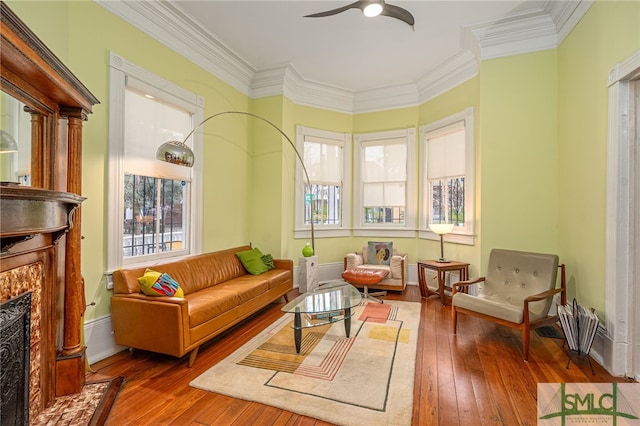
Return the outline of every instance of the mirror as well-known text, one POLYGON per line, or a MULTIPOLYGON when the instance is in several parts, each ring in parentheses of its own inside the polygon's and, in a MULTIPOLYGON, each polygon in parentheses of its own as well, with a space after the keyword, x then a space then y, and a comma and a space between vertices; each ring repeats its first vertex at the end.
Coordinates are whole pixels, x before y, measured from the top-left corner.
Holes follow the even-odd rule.
POLYGON ((25 111, 25 104, 4 92, 0 92, 0 128, 2 139, 2 144, 0 150, 0 185, 12 185, 31 186, 31 118, 29 113, 25 111))

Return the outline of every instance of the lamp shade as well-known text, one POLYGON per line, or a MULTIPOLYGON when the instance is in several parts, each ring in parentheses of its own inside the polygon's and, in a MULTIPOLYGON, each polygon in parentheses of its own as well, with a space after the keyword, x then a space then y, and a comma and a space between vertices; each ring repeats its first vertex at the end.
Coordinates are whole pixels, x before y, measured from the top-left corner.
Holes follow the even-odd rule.
POLYGON ((435 233, 440 235, 444 235, 449 233, 453 230, 454 226, 454 224, 448 223, 430 223, 429 226, 430 230, 435 233))
POLYGON ((3 130, 0 130, 0 153, 10 153, 18 151, 18 146, 16 141, 10 134, 3 130))
POLYGON ((185 143, 178 141, 169 141, 162 144, 156 151, 156 158, 159 160, 188 167, 192 167, 194 163, 194 153, 185 143))

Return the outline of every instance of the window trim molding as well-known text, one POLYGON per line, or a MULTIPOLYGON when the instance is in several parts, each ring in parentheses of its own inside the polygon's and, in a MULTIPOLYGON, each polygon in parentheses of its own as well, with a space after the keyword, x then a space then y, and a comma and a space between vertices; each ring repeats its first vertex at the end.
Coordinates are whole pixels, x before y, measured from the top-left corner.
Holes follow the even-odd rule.
POLYGON ((638 181, 635 162, 633 134, 629 128, 632 117, 633 102, 631 85, 640 81, 640 50, 637 50, 628 57, 615 65, 609 70, 608 81, 607 189, 606 194, 606 217, 605 234, 606 238, 605 275, 605 319, 606 334, 604 337, 603 364, 608 371, 615 375, 631 375, 638 379, 638 366, 633 365, 634 356, 637 360, 638 341, 640 321, 633 316, 640 297, 636 291, 634 266, 637 262, 639 242, 633 240, 638 230, 634 229, 637 219, 637 196, 634 191, 638 181))
MULTIPOLYGON (((107 195, 107 228, 106 273, 109 274, 124 265, 121 238, 123 231, 121 216, 123 210, 124 186, 124 117, 121 112, 124 105, 126 81, 128 75, 161 90, 193 106, 194 123, 200 123, 204 116, 204 98, 188 91, 128 61, 123 57, 113 52, 109 52, 109 111, 108 136, 107 195)), ((203 161, 196 161, 192 170, 190 198, 189 252, 193 254, 202 252, 202 226, 203 222, 202 203, 203 194, 202 181, 203 161)), ((158 262, 164 258, 179 258, 184 256, 167 254, 159 254, 150 259, 146 258, 139 261, 126 262, 127 267, 150 265, 158 262)), ((203 142, 202 132, 196 132, 193 136, 193 150, 196 158, 202 158, 203 152, 202 146, 203 142)))
POLYGON ((416 166, 415 161, 411 161, 412 153, 416 153, 416 127, 411 127, 402 129, 386 131, 354 134, 353 196, 353 236, 407 237, 408 238, 415 237, 416 225, 415 202, 415 194, 416 166), (401 225, 384 224, 380 225, 365 225, 361 214, 362 206, 362 182, 361 175, 362 169, 361 158, 362 145, 374 141, 399 138, 406 138, 407 148, 407 172, 406 188, 405 223, 401 225))
POLYGON ((429 210, 428 199, 425 195, 426 187, 426 135, 443 131, 461 122, 465 129, 465 190, 468 196, 465 200, 465 228, 464 232, 454 231, 444 236, 444 241, 461 244, 470 245, 475 245, 475 155, 475 126, 474 107, 469 107, 459 112, 431 123, 420 126, 419 132, 420 136, 419 181, 419 218, 418 235, 420 239, 435 240, 440 241, 440 236, 434 233, 428 228, 429 210), (470 212, 472 217, 467 221, 470 212))
MULTIPOLYGON (((304 137, 308 135, 325 139, 336 141, 336 145, 342 146, 343 150, 343 165, 342 198, 340 226, 330 225, 314 225, 314 233, 316 237, 341 237, 350 235, 351 219, 351 160, 352 156, 351 149, 351 134, 344 132, 338 132, 327 130, 307 127, 300 125, 296 125, 296 148, 303 159, 304 157, 304 137)), ((302 200, 304 200, 304 189, 306 182, 302 168, 296 161, 296 185, 294 197, 295 203, 295 218, 294 239, 301 239, 310 238, 311 235, 310 226, 304 225, 304 209, 302 200)))

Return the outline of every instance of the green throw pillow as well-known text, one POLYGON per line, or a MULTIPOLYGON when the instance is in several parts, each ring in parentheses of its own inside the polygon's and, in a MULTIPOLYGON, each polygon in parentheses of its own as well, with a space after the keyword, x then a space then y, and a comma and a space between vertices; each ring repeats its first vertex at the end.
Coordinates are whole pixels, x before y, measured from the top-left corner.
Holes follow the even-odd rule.
POLYGON ((257 275, 268 271, 269 268, 262 259, 263 255, 258 248, 253 248, 253 249, 236 253, 236 255, 239 259, 245 268, 250 274, 257 275))
POLYGON ((367 256, 366 263, 370 264, 381 265, 390 265, 391 258, 393 253, 393 242, 369 242, 367 249, 367 256))
POLYGON ((143 276, 138 278, 139 285, 143 293, 149 296, 166 296, 184 298, 184 294, 183 290, 179 285, 169 274, 156 271, 147 268, 143 276))
POLYGON ((267 255, 263 255, 261 259, 269 269, 275 269, 274 260, 271 254, 265 254, 267 255))

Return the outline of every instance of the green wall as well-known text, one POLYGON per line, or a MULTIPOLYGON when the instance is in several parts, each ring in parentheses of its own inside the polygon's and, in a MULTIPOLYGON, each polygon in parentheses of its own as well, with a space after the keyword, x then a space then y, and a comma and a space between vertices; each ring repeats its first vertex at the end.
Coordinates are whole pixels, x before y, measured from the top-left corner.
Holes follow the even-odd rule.
POLYGON ((606 191, 607 169, 608 89, 607 80, 610 69, 640 48, 640 1, 607 1, 595 3, 558 49, 558 129, 559 177, 558 181, 559 203, 557 213, 559 228, 559 253, 566 264, 569 281, 570 297, 575 297, 582 304, 596 308, 600 318, 604 318, 605 301, 606 191))
MULTIPOLYGON (((557 252, 567 265, 570 285, 581 303, 604 310, 604 274, 607 107, 607 75, 609 68, 640 47, 640 2, 597 1, 559 48, 481 62, 478 76, 417 107, 351 115, 297 105, 281 95, 254 101, 92 2, 28 2, 9 0, 8 4, 101 101, 84 127, 83 172, 83 232, 82 272, 85 278, 87 303, 97 302, 85 312, 87 320, 108 315, 110 292, 105 289, 106 224, 108 129, 108 54, 111 50, 143 68, 206 98, 205 117, 224 110, 252 111, 268 118, 294 138, 296 124, 351 134, 421 126, 473 106, 476 113, 476 245, 446 244, 447 256, 472 263, 472 277, 481 273, 492 247, 557 252)), ((210 251, 251 242, 265 251, 297 260, 305 241, 293 238, 295 154, 285 146, 281 137, 263 124, 237 115, 216 118, 204 126, 204 251, 210 251)), ((344 253, 359 248, 368 239, 346 237, 319 239, 316 247, 323 263, 340 262, 344 253)), ((397 246, 410 254, 409 262, 438 255, 439 247, 436 241, 402 238, 397 246)))
MULTIPOLYGON (((7 1, 8 5, 90 90, 99 100, 83 129, 83 155, 82 192, 87 198, 82 207, 82 273, 85 279, 85 291, 87 303, 96 302, 95 306, 88 307, 84 318, 91 319, 108 315, 111 292, 107 290, 104 276, 106 261, 106 222, 108 139, 108 53, 112 51, 141 67, 204 97, 206 101, 205 116, 228 109, 249 110, 249 99, 220 80, 125 22, 91 1, 67 2, 37 2, 7 1)), ((249 164, 246 121, 221 117, 205 127, 204 155, 207 163, 204 169, 204 204, 203 249, 207 251, 245 244, 250 240, 247 226, 249 206, 247 187, 249 164), (230 222, 240 226, 227 226, 230 222)))
POLYGON ((481 255, 481 265, 487 265, 489 253, 492 248, 503 248, 537 252, 558 253, 558 183, 557 124, 557 81, 556 50, 538 52, 482 62, 480 70, 480 135, 479 154, 481 159, 480 190, 482 201, 479 217, 482 224, 481 255))

